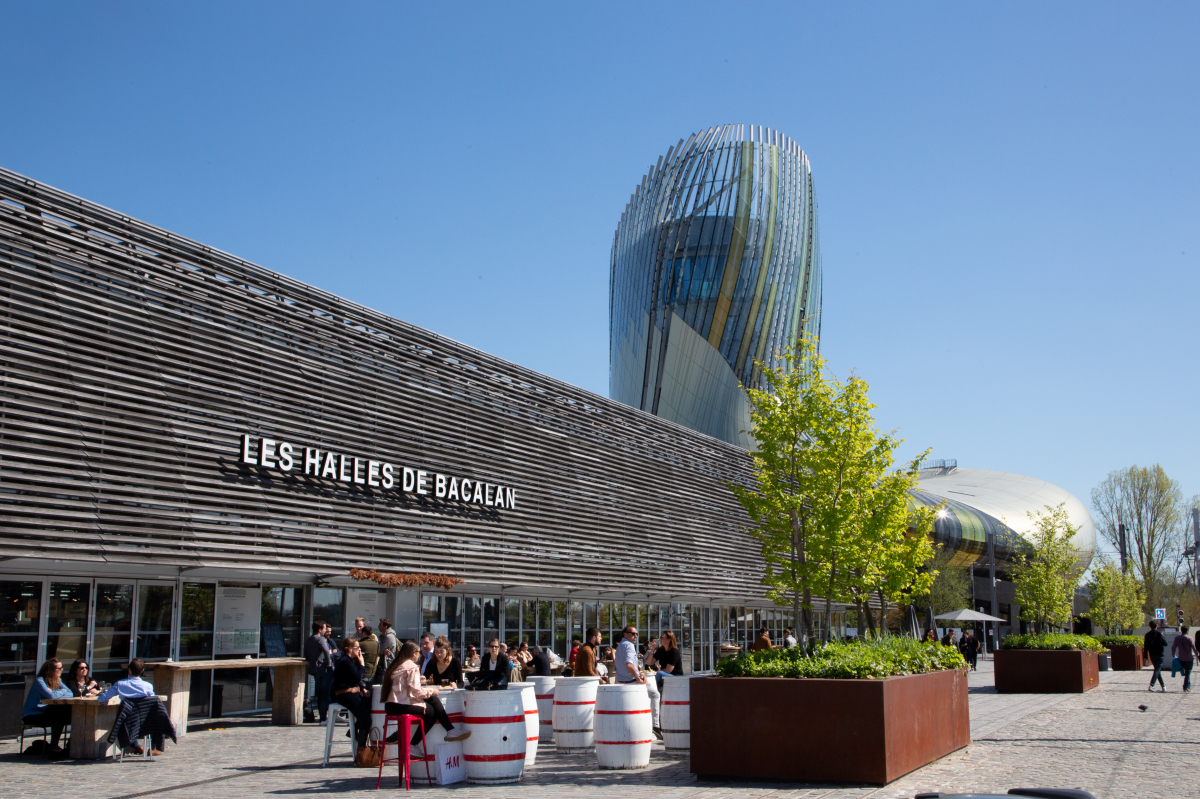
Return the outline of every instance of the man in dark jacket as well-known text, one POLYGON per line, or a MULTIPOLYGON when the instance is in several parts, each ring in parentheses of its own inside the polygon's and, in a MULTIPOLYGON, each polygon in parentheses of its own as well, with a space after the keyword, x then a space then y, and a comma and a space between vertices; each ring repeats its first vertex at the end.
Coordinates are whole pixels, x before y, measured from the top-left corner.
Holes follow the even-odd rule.
POLYGON ((1165 692, 1165 686, 1161 672, 1166 641, 1164 636, 1158 630, 1157 621, 1151 621, 1149 631, 1145 634, 1143 649, 1149 658, 1154 669, 1148 690, 1152 692, 1156 679, 1160 685, 1161 692, 1165 692))
MULTIPOLYGON (((304 655, 307 661, 307 675, 313 678, 315 686, 315 695, 318 705, 320 722, 325 723, 331 698, 334 665, 333 650, 325 634, 328 627, 324 622, 317 621, 313 623, 313 635, 305 642, 304 655)), ((307 720, 312 721, 312 712, 310 708, 306 713, 307 720)))
POLYGON ((959 642, 959 649, 961 653, 970 665, 972 671, 977 670, 977 660, 979 648, 979 641, 973 635, 971 630, 968 629, 963 631, 963 636, 959 642))

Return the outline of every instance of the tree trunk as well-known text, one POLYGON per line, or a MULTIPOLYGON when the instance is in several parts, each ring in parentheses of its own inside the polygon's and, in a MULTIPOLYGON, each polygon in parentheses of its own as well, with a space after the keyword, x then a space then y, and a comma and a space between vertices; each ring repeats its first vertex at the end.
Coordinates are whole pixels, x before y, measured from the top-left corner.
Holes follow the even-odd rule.
POLYGON ((880 616, 880 620, 879 628, 881 635, 886 634, 887 630, 886 620, 887 616, 887 605, 883 594, 882 587, 878 587, 877 592, 880 606, 879 610, 880 616))
POLYGON ((832 615, 832 598, 834 582, 836 578, 836 558, 830 566, 830 578, 827 587, 826 596, 825 621, 823 638, 827 642, 832 641, 832 631, 831 627, 832 615))

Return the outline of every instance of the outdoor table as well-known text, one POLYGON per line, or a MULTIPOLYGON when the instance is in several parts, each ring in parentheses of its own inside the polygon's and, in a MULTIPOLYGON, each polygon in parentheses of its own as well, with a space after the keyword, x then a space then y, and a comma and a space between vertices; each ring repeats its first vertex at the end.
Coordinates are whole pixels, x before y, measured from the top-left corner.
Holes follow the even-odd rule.
POLYGON ((95 697, 73 697, 69 698, 47 699, 42 704, 51 705, 69 705, 71 709, 71 732, 68 751, 68 756, 73 759, 93 760, 105 758, 110 747, 106 740, 115 722, 120 703, 120 697, 115 697, 102 703, 95 697))
POLYGON ((186 735, 190 697, 191 672, 199 670, 273 667, 274 673, 272 723, 280 725, 299 725, 302 720, 306 666, 304 658, 260 658, 157 662, 146 666, 154 669, 153 682, 156 693, 167 697, 164 702, 179 739, 186 735))

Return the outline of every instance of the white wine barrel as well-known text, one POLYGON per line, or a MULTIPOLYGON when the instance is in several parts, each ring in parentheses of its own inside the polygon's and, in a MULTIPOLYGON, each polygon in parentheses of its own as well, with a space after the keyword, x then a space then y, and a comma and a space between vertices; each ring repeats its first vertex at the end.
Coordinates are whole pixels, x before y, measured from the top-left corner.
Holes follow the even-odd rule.
POLYGON ((556 680, 553 703, 553 730, 557 752, 584 752, 592 750, 594 745, 593 720, 598 686, 598 677, 561 677, 556 680))
POLYGON ((690 750, 690 677, 681 676, 664 678, 660 711, 660 728, 666 750, 690 750))
POLYGON ((599 685, 595 709, 594 738, 598 764, 601 769, 627 769, 644 768, 649 765, 651 748, 654 738, 652 730, 651 700, 643 683, 599 685))
MULTIPOLYGON (((449 733, 439 724, 435 723, 425 735, 426 746, 425 761, 429 766, 429 772, 433 781, 437 783, 439 772, 439 764, 436 758, 437 752, 437 747, 445 743, 445 738, 449 733)), ((457 727, 461 727, 463 723, 463 706, 465 690, 439 687, 439 699, 442 703, 452 723, 457 727)), ((425 772, 424 767, 419 759, 414 759, 413 777, 419 777, 424 778, 425 772)), ((415 733, 417 729, 415 722, 410 729, 415 733)))
POLYGON ((523 776, 527 745, 527 732, 522 691, 466 691, 464 717, 466 727, 472 735, 463 742, 463 757, 468 782, 476 784, 502 784, 519 782, 523 776))
POLYGON ((527 744, 525 763, 526 770, 530 768, 535 764, 539 738, 539 713, 534 684, 530 682, 509 682, 507 690, 520 692, 525 713, 527 744))
POLYGON ((527 680, 535 686, 535 695, 537 699, 539 718, 539 742, 554 743, 553 720, 553 710, 554 688, 557 677, 531 676, 527 680))

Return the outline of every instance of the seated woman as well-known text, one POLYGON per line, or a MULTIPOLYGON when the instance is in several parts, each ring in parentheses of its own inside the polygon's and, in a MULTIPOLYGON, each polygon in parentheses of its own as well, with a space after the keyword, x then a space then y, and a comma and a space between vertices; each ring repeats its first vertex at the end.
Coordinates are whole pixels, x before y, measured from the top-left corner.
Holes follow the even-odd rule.
MULTIPOLYGON (((400 651, 388 668, 383 678, 383 691, 386 713, 390 715, 408 715, 422 718, 423 732, 428 732, 435 722, 440 723, 447 732, 446 741, 450 742, 464 740, 472 734, 468 731, 456 730, 438 697, 439 689, 434 686, 422 686, 417 661, 420 656, 420 647, 410 639, 400 646, 400 651)), ((415 730, 410 745, 417 746, 423 738, 422 730, 415 730)), ((398 738, 398 731, 388 735, 387 742, 395 742, 398 738)), ((418 750, 412 754, 415 758, 423 756, 425 752, 418 750)))
POLYGON ((486 653, 483 658, 479 669, 468 688, 470 690, 507 690, 512 665, 507 656, 501 654, 499 640, 493 637, 488 643, 486 653))
POLYGON ((447 640, 439 638, 435 643, 434 656, 426 665, 423 675, 427 684, 432 685, 442 685, 454 687, 461 687, 463 677, 460 661, 454 657, 452 648, 447 640))
POLYGON ((354 715, 357 746, 364 746, 368 740, 371 724, 371 694, 365 683, 365 672, 364 659, 357 639, 348 637, 343 640, 341 647, 342 654, 335 663, 331 696, 332 701, 345 707, 354 715))
POLYGON ((71 698, 72 691, 62 681, 63 664, 56 658, 49 658, 42 665, 26 699, 22 712, 22 721, 27 725, 51 728, 51 745, 58 747, 63 729, 70 723, 71 709, 68 705, 48 705, 40 704, 47 699, 71 698))
POLYGON ((72 664, 66 677, 66 684, 74 697, 91 697, 100 693, 99 685, 90 676, 88 664, 82 660, 76 660, 72 664))
POLYGON ((663 631, 659 641, 659 645, 649 651, 644 662, 648 666, 656 668, 655 678, 660 693, 666 676, 682 676, 683 670, 681 652, 678 646, 676 638, 673 631, 663 631))

